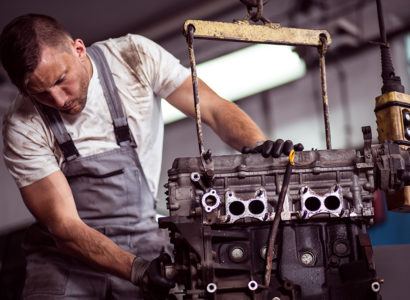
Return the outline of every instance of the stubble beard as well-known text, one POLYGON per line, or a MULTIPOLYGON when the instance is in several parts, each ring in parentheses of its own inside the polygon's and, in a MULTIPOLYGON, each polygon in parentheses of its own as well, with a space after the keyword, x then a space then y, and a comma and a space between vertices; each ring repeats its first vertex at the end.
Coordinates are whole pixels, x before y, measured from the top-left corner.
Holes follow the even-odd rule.
POLYGON ((88 88, 89 83, 84 77, 80 82, 79 92, 79 96, 77 98, 73 99, 65 105, 60 110, 61 112, 73 115, 79 113, 85 108, 87 100, 88 88))

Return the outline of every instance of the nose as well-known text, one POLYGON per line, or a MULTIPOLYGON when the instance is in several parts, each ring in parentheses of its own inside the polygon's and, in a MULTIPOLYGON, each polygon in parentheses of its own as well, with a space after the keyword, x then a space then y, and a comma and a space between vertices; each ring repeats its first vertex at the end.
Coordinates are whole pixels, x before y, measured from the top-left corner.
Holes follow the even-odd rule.
POLYGON ((49 92, 53 100, 54 104, 57 108, 62 108, 67 101, 68 99, 68 95, 60 88, 56 86, 54 87, 52 87, 49 92))

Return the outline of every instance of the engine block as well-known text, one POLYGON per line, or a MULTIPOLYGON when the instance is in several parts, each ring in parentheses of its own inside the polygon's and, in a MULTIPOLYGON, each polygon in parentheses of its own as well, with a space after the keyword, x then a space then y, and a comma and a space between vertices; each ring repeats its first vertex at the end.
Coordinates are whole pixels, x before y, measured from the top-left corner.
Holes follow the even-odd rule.
POLYGON ((175 248, 175 263, 166 270, 174 274, 177 282, 181 284, 183 299, 282 299, 379 299, 380 282, 375 271, 371 245, 366 229, 373 222, 374 210, 372 205, 375 189, 383 182, 394 183, 393 179, 386 170, 391 170, 393 165, 403 169, 405 164, 399 149, 398 162, 393 160, 388 145, 376 145, 370 150, 315 150, 296 153, 295 162, 281 215, 281 224, 272 255, 271 281, 269 286, 264 285, 267 246, 273 220, 288 161, 288 157, 264 158, 259 154, 213 156, 214 170, 213 182, 207 182, 200 157, 177 158, 168 172, 167 200, 170 216, 159 219, 160 226, 169 229, 171 240, 175 248))

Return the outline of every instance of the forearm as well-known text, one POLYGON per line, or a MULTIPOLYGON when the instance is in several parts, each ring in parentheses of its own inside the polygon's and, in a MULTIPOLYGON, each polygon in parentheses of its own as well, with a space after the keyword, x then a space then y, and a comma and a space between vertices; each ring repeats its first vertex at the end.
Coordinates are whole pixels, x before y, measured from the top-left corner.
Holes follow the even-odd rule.
POLYGON ((130 279, 131 267, 134 256, 119 247, 107 237, 88 226, 81 220, 77 212, 74 200, 71 191, 65 177, 61 171, 56 171, 43 179, 26 187, 20 189, 22 197, 27 207, 40 223, 47 227, 54 238, 58 247, 64 252, 79 259, 86 264, 103 271, 116 275, 125 279, 130 279))
POLYGON ((135 256, 132 254, 122 249, 107 237, 99 232, 90 227, 89 227, 80 220, 72 220, 66 224, 61 224, 52 233, 57 246, 61 251, 74 257, 94 268, 98 270, 112 274, 128 280, 130 280, 132 262, 135 256))
MULTIPOLYGON (((252 147, 257 141, 266 140, 265 136, 256 124, 236 105, 220 97, 201 80, 198 77, 198 85, 200 101, 200 108, 202 121, 211 127, 216 134, 226 143, 232 147, 240 151, 245 146, 252 147)), ((192 83, 190 78, 187 78, 167 99, 170 103, 189 116, 195 118, 195 112, 192 97, 192 83)))
POLYGON ((220 105, 216 111, 212 122, 209 122, 209 124, 222 140, 229 145, 239 151, 245 146, 252 147, 257 141, 266 140, 266 138, 260 129, 253 120, 236 105, 233 103, 226 101, 223 105, 220 105))

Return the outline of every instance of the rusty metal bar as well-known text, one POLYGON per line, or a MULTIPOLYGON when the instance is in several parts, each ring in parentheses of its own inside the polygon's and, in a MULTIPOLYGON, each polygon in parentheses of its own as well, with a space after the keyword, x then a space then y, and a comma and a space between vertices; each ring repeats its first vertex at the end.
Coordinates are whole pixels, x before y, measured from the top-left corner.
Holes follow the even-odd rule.
POLYGON ((198 92, 198 82, 197 75, 196 64, 193 46, 193 40, 195 29, 193 25, 187 27, 187 33, 186 35, 187 39, 189 56, 190 62, 192 79, 193 89, 194 102, 195 116, 196 126, 199 150, 201 158, 205 152, 203 144, 202 128, 201 123, 201 119, 200 106, 198 92))
POLYGON ((194 20, 187 20, 184 24, 184 31, 186 35, 191 24, 195 29, 193 36, 195 38, 202 39, 219 40, 255 43, 293 45, 297 45, 314 46, 318 47, 322 45, 320 38, 320 35, 325 36, 328 44, 332 43, 329 33, 325 30, 316 30, 282 27, 276 23, 267 23, 264 25, 252 25, 245 21, 238 21, 234 23, 194 20))
POLYGON ((198 81, 194 51, 193 46, 193 41, 194 37, 195 27, 190 24, 187 28, 186 36, 187 40, 188 48, 191 70, 193 90, 194 102, 195 117, 199 150, 202 163, 205 171, 204 176, 205 181, 209 187, 212 185, 214 176, 214 168, 211 151, 209 150, 205 152, 203 140, 200 108, 200 104, 198 90, 198 81))
POLYGON ((326 146, 328 150, 332 149, 331 142, 330 122, 329 117, 329 108, 327 92, 326 72, 325 59, 325 54, 327 50, 327 40, 326 36, 321 35, 320 38, 322 44, 319 47, 319 51, 321 79, 321 88, 323 105, 323 109, 325 128, 326 142, 326 146))
POLYGON ((272 262, 274 251, 274 245, 277 235, 281 218, 281 215, 289 184, 292 171, 294 165, 294 161, 295 153, 293 149, 289 156, 289 162, 286 169, 284 176, 281 189, 279 196, 274 218, 272 225, 268 243, 266 258, 265 277, 265 286, 269 288, 271 278, 272 262))

